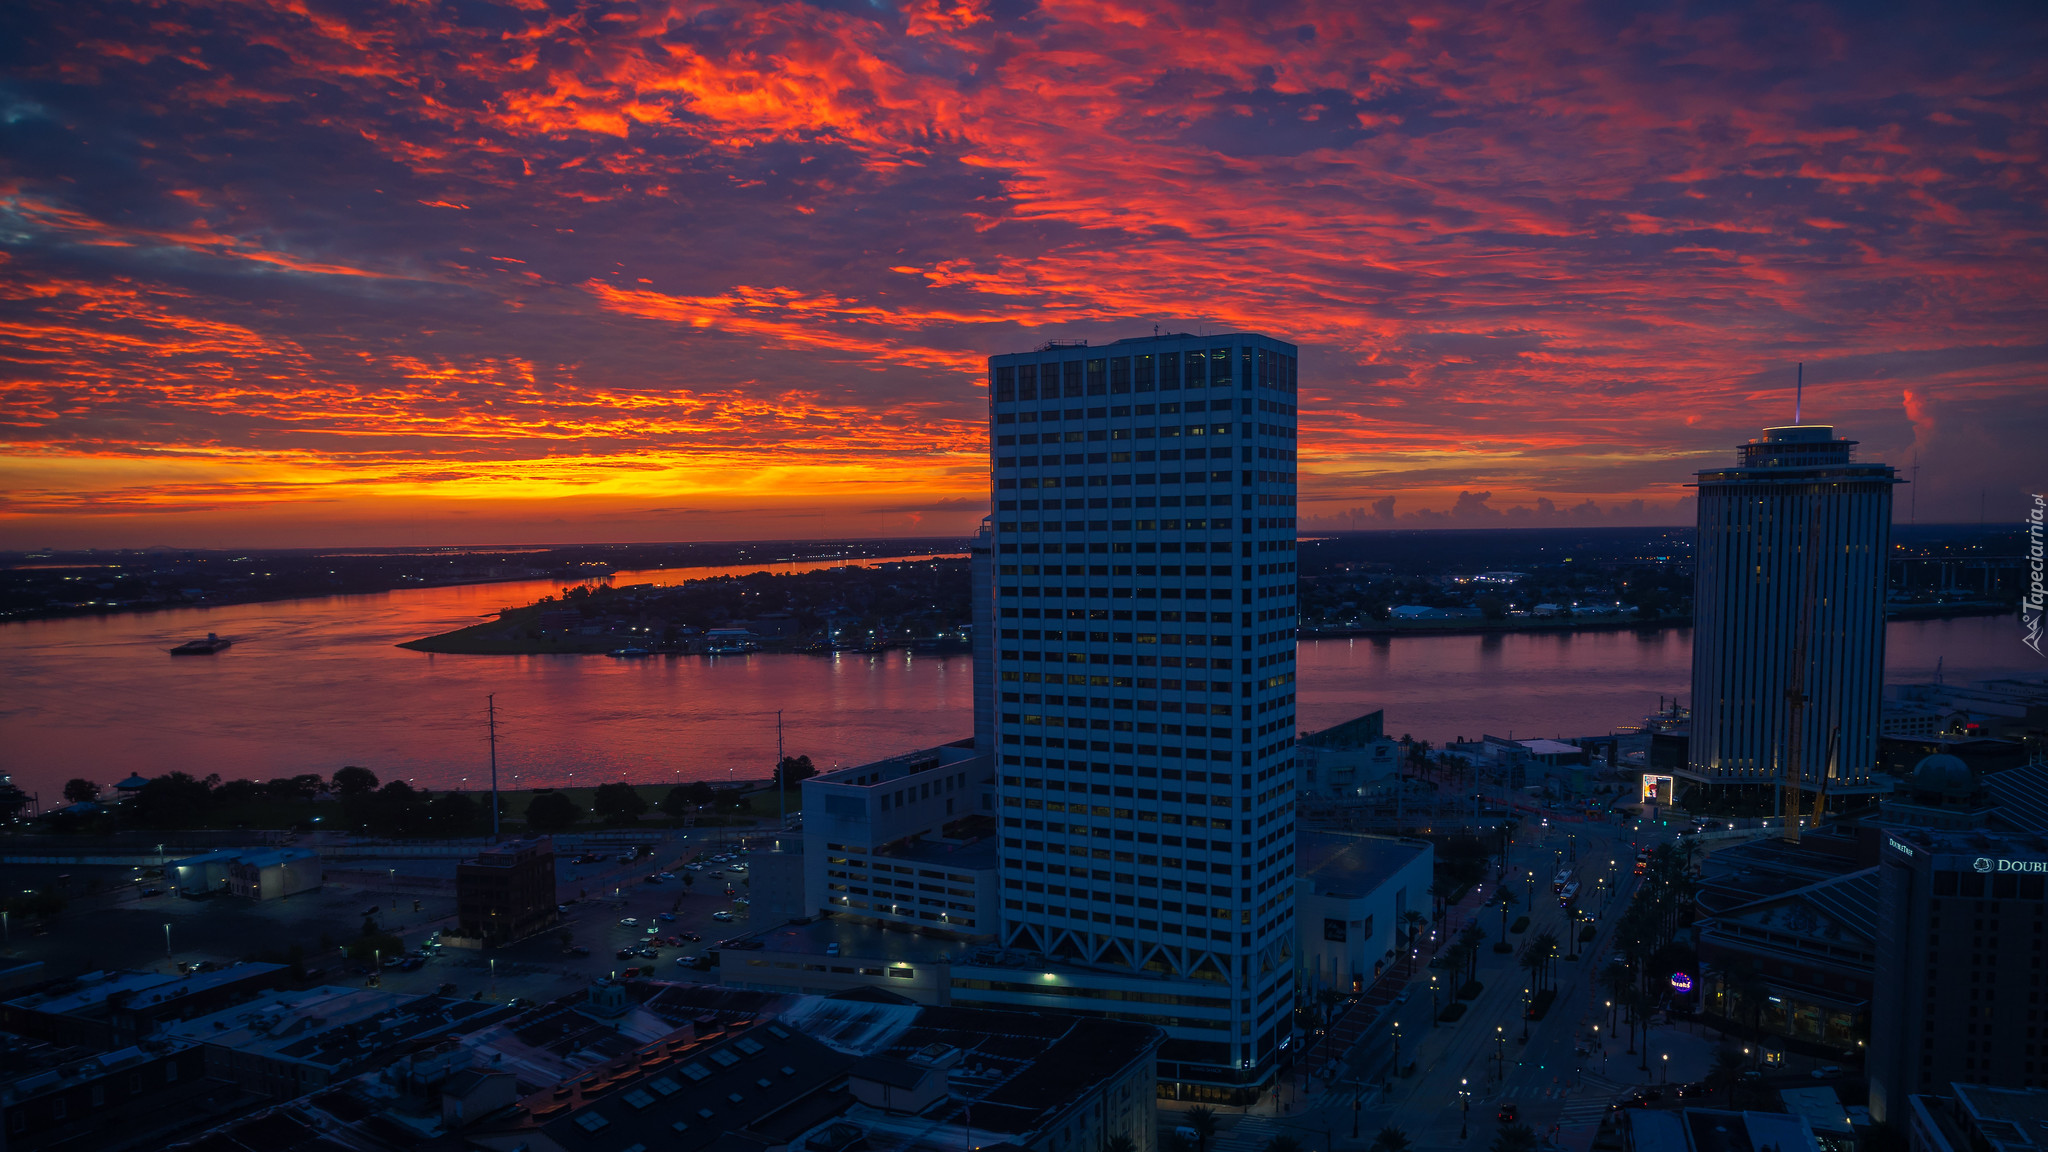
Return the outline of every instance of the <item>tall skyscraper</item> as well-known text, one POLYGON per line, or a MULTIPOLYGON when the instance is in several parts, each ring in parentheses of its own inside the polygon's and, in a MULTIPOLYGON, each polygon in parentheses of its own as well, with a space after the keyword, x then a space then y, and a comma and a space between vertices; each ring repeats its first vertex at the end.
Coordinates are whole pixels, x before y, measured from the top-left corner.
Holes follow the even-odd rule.
POLYGON ((1006 947, 1113 970, 1156 975, 1210 1007, 1227 994, 1228 1027, 1161 1052, 1174 1077, 1219 1084, 1258 1084, 1291 1026, 1293 958, 1296 347, 1262 335, 1244 333, 1206 337, 1172 334, 1093 347, 1058 342, 990 360, 996 742, 1006 947))
POLYGON ((1739 447, 1736 466, 1698 472, 1698 529, 1690 743, 1685 777, 1712 786, 1769 789, 1793 771, 1794 696, 1805 700, 1797 715, 1797 776, 1810 791, 1825 783, 1830 795, 1872 791, 1884 655, 1884 596, 1894 468, 1853 460, 1854 441, 1837 439, 1830 425, 1798 425, 1765 429, 1764 437, 1739 447))

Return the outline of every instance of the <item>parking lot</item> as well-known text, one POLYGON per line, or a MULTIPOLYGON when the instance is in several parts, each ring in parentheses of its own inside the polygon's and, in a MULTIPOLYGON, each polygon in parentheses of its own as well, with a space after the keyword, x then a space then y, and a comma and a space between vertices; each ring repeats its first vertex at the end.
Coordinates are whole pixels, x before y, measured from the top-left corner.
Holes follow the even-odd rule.
POLYGON ((441 928, 456 924, 453 891, 407 888, 404 867, 391 868, 389 886, 331 885, 289 898, 261 903, 226 897, 192 900, 166 894, 99 911, 67 911, 39 935, 18 920, 6 927, 9 957, 43 961, 48 977, 112 968, 164 970, 177 964, 222 963, 262 956, 284 959, 296 944, 320 982, 362 986, 374 979, 386 990, 426 994, 452 983, 454 995, 495 999, 556 997, 630 967, 652 968, 664 979, 706 978, 677 963, 746 929, 746 856, 723 838, 649 838, 651 853, 626 863, 611 852, 578 865, 574 853, 557 858, 558 893, 565 902, 562 924, 526 940, 488 952, 448 947, 432 948, 416 969, 361 964, 342 957, 341 946, 358 935, 369 907, 376 906, 378 926, 400 937, 408 953, 415 953, 441 928), (722 863, 696 857, 729 855, 722 863), (646 881, 666 871, 675 879, 646 881))

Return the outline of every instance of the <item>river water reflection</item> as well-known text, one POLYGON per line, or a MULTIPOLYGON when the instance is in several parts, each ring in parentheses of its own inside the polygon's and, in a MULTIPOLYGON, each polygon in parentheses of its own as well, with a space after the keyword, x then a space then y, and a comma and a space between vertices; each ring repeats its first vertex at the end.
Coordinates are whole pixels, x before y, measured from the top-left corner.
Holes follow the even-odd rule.
MULTIPOLYGON (((554 581, 405 590, 385 594, 0 625, 0 767, 49 804, 73 775, 103 782, 175 770, 261 778, 358 764, 429 787, 478 786, 486 779, 485 694, 497 695, 501 781, 509 787, 628 779, 636 783, 763 778, 774 764, 778 709, 787 749, 829 767, 967 735, 971 728, 972 660, 905 653, 615 659, 602 656, 483 657, 422 654, 393 645, 474 622, 503 606, 527 603, 555 589, 554 581), (212 658, 170 658, 165 649, 210 630, 236 639, 234 647, 212 658)), ((1439 742, 1461 735, 1549 736, 1602 733, 1653 710, 1659 695, 1685 695, 1691 654, 1688 630, 1316 641, 1300 648, 1298 714, 1305 731, 1385 707, 1389 730, 1439 742)), ((1941 659, 1950 679, 2043 673, 2010 617, 1895 623, 1889 628, 1889 679, 1927 679, 1941 659)), ((740 568, 618 573, 616 583, 668 582, 740 568)))

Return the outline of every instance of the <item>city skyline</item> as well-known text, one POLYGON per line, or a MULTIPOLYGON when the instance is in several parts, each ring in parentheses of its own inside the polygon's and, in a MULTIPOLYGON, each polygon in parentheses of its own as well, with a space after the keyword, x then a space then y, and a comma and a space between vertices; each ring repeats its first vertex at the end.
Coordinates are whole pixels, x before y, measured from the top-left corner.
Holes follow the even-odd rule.
POLYGON ((1808 419, 1856 428, 1866 450, 1918 475, 1911 506, 1922 522, 2013 516, 2044 422, 2040 21, 1999 8, 1875 14, 1844 7, 1690 17, 1587 9, 1159 10, 1143 14, 924 2, 858 12, 794 4, 583 11, 137 7, 115 3, 10 9, 4 82, 6 410, 0 545, 242 547, 969 533, 985 512, 979 368, 987 349, 1166 332, 1285 331, 1303 350, 1303 527, 1690 523, 1684 480, 1759 425, 1789 417, 1795 363, 1806 364, 1808 419))

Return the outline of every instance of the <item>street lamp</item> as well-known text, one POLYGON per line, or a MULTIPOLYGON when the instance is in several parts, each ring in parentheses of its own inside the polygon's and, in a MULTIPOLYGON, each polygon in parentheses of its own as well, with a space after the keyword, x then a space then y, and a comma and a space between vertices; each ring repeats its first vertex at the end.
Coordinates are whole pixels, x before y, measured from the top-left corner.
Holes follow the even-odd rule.
POLYGON ((1663 1068, 1663 1083, 1668 1084, 1669 1080, 1668 1074, 1669 1068, 1669 1054, 1662 1054, 1663 1068))
POLYGON ((167 960, 172 959, 171 940, 171 926, 169 922, 164 923, 164 932, 167 960))
POLYGON ((1532 1006, 1532 990, 1525 985, 1524 999, 1523 1024, 1522 1042, 1526 1043, 1528 1039, 1528 1029, 1532 1006))
POLYGON ((1466 1139, 1468 1134, 1469 1093, 1469 1079, 1461 1078, 1460 1101, 1461 1119, 1460 1140, 1466 1139))
POLYGON ((1504 1081, 1504 1027, 1497 1024, 1496 1029, 1497 1036, 1496 1063, 1497 1067, 1496 1074, 1496 1080, 1504 1081))
POLYGON ((1400 1023, 1397 1019, 1393 1024, 1393 1034, 1394 1076, 1398 1078, 1401 1074, 1400 1053, 1400 1023))

